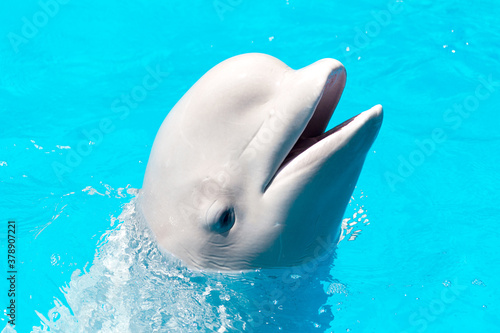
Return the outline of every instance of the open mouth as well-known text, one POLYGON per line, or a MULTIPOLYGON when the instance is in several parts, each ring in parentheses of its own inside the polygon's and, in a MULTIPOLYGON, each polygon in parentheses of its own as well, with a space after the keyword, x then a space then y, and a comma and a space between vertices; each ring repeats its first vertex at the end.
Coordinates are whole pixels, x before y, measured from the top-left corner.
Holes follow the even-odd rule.
POLYGON ((325 78, 325 70, 330 71, 323 84, 318 86, 314 80, 310 80, 310 84, 300 87, 307 92, 317 91, 314 105, 311 108, 309 96, 304 98, 304 102, 297 101, 305 106, 303 110, 297 110, 301 114, 295 118, 302 123, 302 130, 289 132, 288 143, 294 143, 290 150, 282 158, 281 163, 277 165, 265 183, 264 192, 273 184, 289 183, 287 179, 293 182, 303 179, 307 181, 321 170, 327 170, 322 167, 328 165, 338 171, 342 169, 334 167, 340 163, 354 163, 358 165, 363 162, 367 152, 378 134, 383 118, 383 113, 381 105, 377 105, 366 111, 362 112, 327 131, 326 129, 341 97, 346 81, 346 73, 344 67, 339 62, 324 62, 313 67, 306 67, 301 70, 311 70, 308 77, 325 78), (303 175, 296 178, 297 173, 303 175), (337 161, 339 162, 326 163, 329 161, 337 161))
POLYGON ((300 136, 278 169, 277 173, 294 159, 302 153, 320 141, 331 135, 350 123, 356 116, 338 125, 326 132, 324 132, 339 101, 345 85, 346 79, 346 73, 344 68, 340 68, 330 74, 324 87, 319 101, 317 104, 313 114, 300 136))
MULTIPOLYGON (((345 121, 331 129, 325 132, 332 115, 337 106, 344 88, 346 80, 346 73, 343 67, 331 72, 322 91, 321 96, 311 117, 300 136, 277 170, 275 176, 284 168, 300 155, 306 155, 308 150, 312 150, 313 146, 320 146, 320 142, 339 132, 353 122, 357 118, 364 114, 368 116, 359 118, 364 118, 357 126, 353 126, 352 132, 354 133, 359 127, 373 118, 381 116, 381 107, 377 106, 367 111, 361 113, 345 121)), ((381 121, 381 117, 378 119, 381 121)))

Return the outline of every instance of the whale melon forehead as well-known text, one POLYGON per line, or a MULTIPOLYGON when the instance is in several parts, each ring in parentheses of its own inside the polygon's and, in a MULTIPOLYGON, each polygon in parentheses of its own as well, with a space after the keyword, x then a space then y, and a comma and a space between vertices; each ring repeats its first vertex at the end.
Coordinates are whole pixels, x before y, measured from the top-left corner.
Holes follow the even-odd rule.
POLYGON ((252 71, 253 74, 258 74, 262 73, 271 75, 271 76, 290 69, 285 63, 276 58, 265 54, 253 53, 249 53, 236 56, 228 59, 220 63, 207 72, 204 76, 210 75, 214 73, 219 73, 226 72, 223 74, 232 75, 231 73, 240 73, 242 69, 246 68, 252 71))
POLYGON ((176 166, 181 166, 188 173, 193 169, 214 167, 215 169, 227 163, 237 161, 257 135, 276 107, 281 107, 279 91, 284 87, 286 74, 292 71, 288 66, 273 57, 262 55, 242 55, 227 60, 215 67, 203 76, 184 96, 171 111, 163 124, 155 141, 161 141, 164 148, 159 151, 152 150, 156 153, 169 152, 169 156, 165 156, 159 159, 163 161, 169 160, 176 166))
POLYGON ((265 110, 261 105, 268 103, 276 96, 287 73, 293 71, 280 60, 269 56, 258 54, 247 54, 228 59, 210 70, 187 92, 185 97, 192 99, 193 107, 193 112, 204 113, 207 117, 228 116, 235 113, 234 117, 240 117, 242 113, 250 111, 256 112, 265 110), (199 108, 200 104, 204 104, 204 107, 199 108))

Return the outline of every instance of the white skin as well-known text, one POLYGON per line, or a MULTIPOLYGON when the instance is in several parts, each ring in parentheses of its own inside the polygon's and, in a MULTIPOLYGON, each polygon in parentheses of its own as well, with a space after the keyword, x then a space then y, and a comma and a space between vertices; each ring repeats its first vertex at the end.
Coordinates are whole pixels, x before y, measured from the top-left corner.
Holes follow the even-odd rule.
POLYGON ((339 240, 341 221, 368 151, 376 137, 382 122, 382 107, 378 105, 325 133, 325 129, 343 91, 346 75, 341 63, 332 59, 324 59, 299 70, 293 70, 277 59, 264 54, 245 54, 228 59, 211 69, 190 89, 168 114, 157 135, 150 156, 139 201, 139 205, 160 246, 192 267, 203 269, 236 270, 300 265, 319 256, 339 240))

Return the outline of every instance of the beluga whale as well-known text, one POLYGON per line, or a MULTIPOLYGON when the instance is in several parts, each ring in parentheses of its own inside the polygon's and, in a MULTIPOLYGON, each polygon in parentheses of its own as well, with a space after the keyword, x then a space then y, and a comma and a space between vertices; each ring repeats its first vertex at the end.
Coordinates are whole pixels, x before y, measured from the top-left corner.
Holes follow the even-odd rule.
POLYGON ((168 113, 154 140, 137 204, 141 213, 152 231, 160 248, 178 258, 189 267, 205 270, 241 270, 298 266, 320 257, 338 242, 341 232, 341 222, 368 152, 380 129, 383 117, 382 105, 377 105, 325 132, 330 119, 338 103, 346 82, 346 72, 339 60, 323 59, 298 70, 292 69, 276 58, 265 54, 252 53, 235 56, 213 67, 194 84, 168 113))

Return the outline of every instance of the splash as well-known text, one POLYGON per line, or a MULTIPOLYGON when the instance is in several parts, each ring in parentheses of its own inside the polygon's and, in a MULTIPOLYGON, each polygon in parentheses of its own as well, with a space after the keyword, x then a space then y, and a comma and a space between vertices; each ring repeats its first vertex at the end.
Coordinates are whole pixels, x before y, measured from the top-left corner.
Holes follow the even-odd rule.
MULTIPOLYGON (((362 203, 354 203, 355 199, 354 193, 349 204, 349 208, 354 208, 354 212, 351 217, 347 217, 342 220, 341 229, 341 234, 339 238, 339 243, 343 240, 352 241, 356 240, 361 233, 364 227, 370 225, 370 221, 367 217, 367 212, 362 203)), ((361 194, 360 199, 362 200, 365 196, 361 190, 360 192, 361 194)))
POLYGON ((157 247, 154 237, 141 216, 136 210, 134 199, 124 209, 113 229, 105 233, 99 242, 94 260, 89 270, 74 272, 68 285, 61 288, 66 302, 56 299, 53 307, 46 315, 37 312, 42 325, 33 327, 33 332, 152 332, 156 331, 181 332, 241 332, 308 331, 325 331, 334 317, 326 304, 332 283, 339 283, 330 278, 330 266, 333 259, 332 253, 321 260, 305 266, 283 269, 222 273, 191 270, 183 265, 179 260, 165 253, 157 247))

